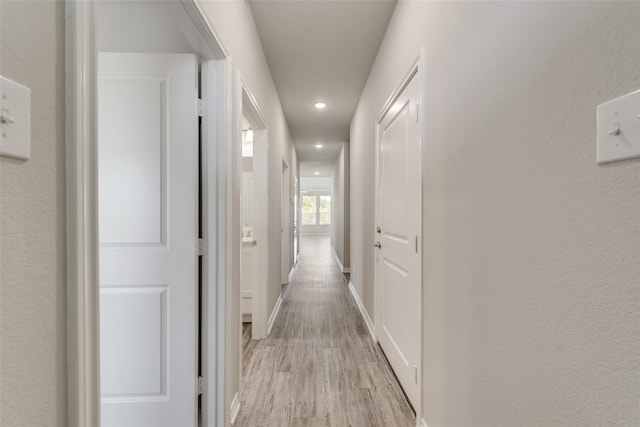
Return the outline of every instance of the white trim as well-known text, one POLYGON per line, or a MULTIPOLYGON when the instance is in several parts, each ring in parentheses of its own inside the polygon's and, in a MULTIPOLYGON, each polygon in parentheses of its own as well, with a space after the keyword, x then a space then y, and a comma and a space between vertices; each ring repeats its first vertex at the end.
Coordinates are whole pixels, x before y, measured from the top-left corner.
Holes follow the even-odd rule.
POLYGON ((291 269, 288 275, 288 282, 291 283, 292 278, 295 272, 296 267, 297 263, 295 261, 294 264, 291 269))
POLYGON ((373 341, 376 342, 377 340, 376 329, 371 319, 354 286, 350 280, 348 286, 351 293, 365 323, 368 329, 373 341))
POLYGON ((200 0, 188 0, 177 2, 166 2, 166 5, 169 9, 175 22, 196 52, 201 56, 208 59, 224 59, 230 57, 221 41, 207 17, 200 0))
POLYGON ((66 15, 66 152, 67 306, 67 424, 71 427, 98 426, 100 418, 99 351, 99 316, 97 204, 97 63, 94 23, 94 2, 79 2, 70 0, 65 3, 66 15))
POLYGON ((271 314, 268 320, 267 336, 269 335, 274 324, 280 309, 282 302, 282 293, 278 298, 271 314))
POLYGON ((202 96, 212 104, 205 112, 202 122, 202 137, 203 141, 201 158, 202 166, 202 203, 203 214, 202 231, 206 244, 203 257, 203 291, 202 346, 203 360, 202 368, 207 381, 206 405, 202 405, 203 426, 211 427, 225 424, 226 332, 227 294, 225 285, 229 274, 226 238, 227 201, 226 196, 228 170, 226 155, 231 145, 229 132, 231 121, 230 105, 231 95, 230 86, 231 66, 230 59, 206 61, 202 67, 202 96))
POLYGON ((344 267, 332 244, 330 244, 331 249, 335 259, 342 273, 350 273, 350 268, 348 267, 344 267))
POLYGON ((423 418, 420 423, 420 427, 428 427, 426 422, 423 418))
POLYGON ((231 403, 230 410, 231 415, 230 422, 231 425, 235 424, 236 419, 240 409, 240 404, 239 393, 240 392, 236 393, 231 403))
POLYGON ((330 242, 330 247, 335 260, 341 272, 345 272, 344 266, 343 266, 341 261, 335 250, 334 246, 330 242))

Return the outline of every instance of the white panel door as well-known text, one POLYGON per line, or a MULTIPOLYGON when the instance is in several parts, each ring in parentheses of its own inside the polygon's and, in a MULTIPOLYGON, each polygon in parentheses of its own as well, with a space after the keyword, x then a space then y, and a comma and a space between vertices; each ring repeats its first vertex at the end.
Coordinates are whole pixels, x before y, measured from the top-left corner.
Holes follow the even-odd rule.
POLYGON ((101 398, 101 426, 172 426, 196 426, 197 282, 196 260, 198 171, 197 60, 194 55, 176 54, 167 55, 104 53, 99 55, 99 187, 101 398))
POLYGON ((380 245, 376 257, 376 292, 380 292, 379 298, 380 322, 378 336, 380 344, 409 399, 414 406, 418 403, 419 392, 416 369, 419 365, 420 329, 421 268, 418 241, 420 234, 420 127, 418 122, 419 100, 418 79, 414 76, 391 107, 383 117, 379 127, 377 208, 377 241, 380 245))
POLYGON ((289 229, 289 215, 291 204, 289 196, 290 191, 289 184, 289 173, 288 166, 283 162, 281 189, 281 284, 288 284, 288 278, 290 270, 289 257, 290 253, 289 248, 289 240, 290 236, 289 229))

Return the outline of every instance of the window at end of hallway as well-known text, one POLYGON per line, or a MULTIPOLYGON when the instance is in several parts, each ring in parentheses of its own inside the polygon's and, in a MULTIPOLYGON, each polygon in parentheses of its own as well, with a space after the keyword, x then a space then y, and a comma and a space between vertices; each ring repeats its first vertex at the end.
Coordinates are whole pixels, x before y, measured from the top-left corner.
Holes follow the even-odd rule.
POLYGON ((330 225, 331 221, 331 195, 314 194, 302 195, 302 225, 330 225))

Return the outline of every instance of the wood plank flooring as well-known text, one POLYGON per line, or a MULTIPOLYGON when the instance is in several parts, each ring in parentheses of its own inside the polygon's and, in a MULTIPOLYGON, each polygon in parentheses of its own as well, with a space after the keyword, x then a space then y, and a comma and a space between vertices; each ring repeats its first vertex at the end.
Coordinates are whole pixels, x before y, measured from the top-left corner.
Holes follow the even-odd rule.
POLYGON ((285 289, 281 310, 268 338, 260 341, 250 340, 250 327, 243 327, 243 375, 240 396, 241 407, 234 426, 239 427, 271 426, 400 427, 415 426, 415 418, 396 379, 388 366, 380 349, 373 342, 348 289, 348 284, 333 258, 327 237, 305 237, 301 241, 301 254, 291 284, 285 289))

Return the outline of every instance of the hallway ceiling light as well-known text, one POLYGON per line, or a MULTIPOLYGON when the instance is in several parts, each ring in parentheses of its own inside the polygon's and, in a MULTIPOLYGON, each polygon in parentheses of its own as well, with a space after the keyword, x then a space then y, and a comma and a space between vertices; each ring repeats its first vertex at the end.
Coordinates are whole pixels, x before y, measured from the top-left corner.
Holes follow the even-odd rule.
POLYGON ((320 173, 316 171, 315 174, 315 175, 319 175, 320 173))
POLYGON ((318 109, 324 109, 326 106, 327 105, 323 102, 318 102, 314 104, 315 108, 318 109))
POLYGON ((323 147, 323 145, 321 144, 317 144, 314 146, 318 149, 324 148, 323 147))

